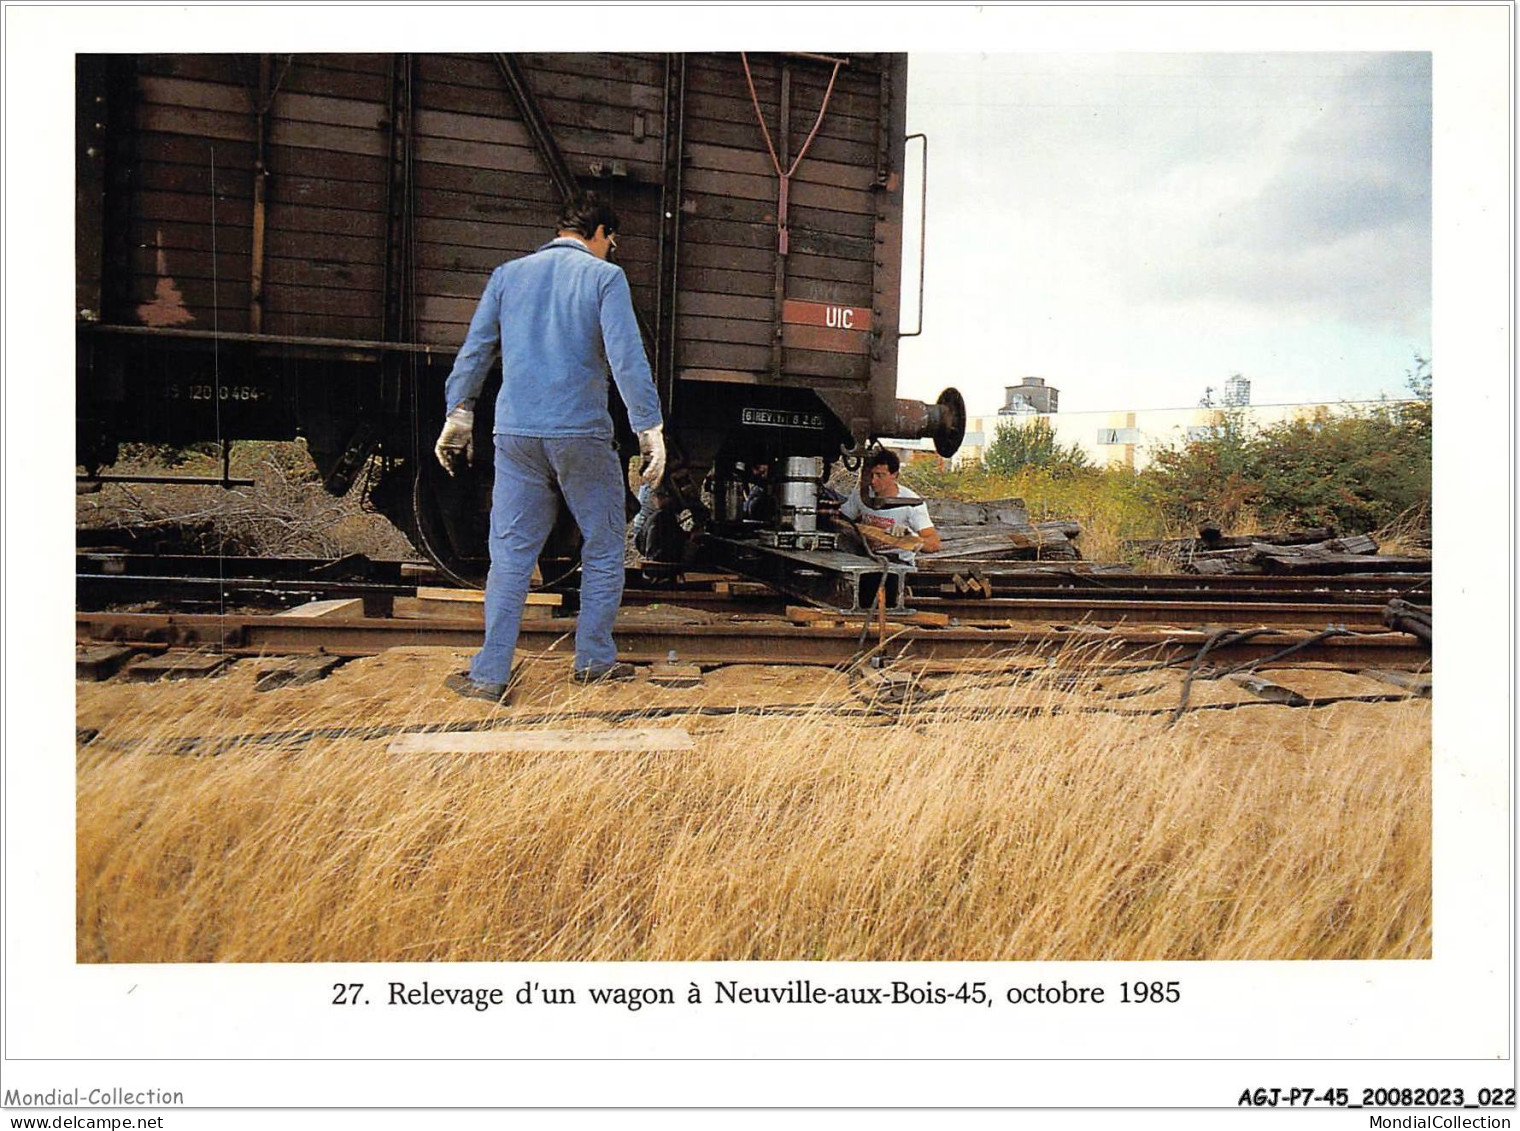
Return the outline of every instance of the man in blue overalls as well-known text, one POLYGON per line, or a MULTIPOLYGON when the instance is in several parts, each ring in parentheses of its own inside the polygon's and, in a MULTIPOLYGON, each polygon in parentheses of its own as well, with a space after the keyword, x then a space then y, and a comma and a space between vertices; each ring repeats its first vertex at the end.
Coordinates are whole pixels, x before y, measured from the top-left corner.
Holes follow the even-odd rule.
POLYGON ((473 409, 498 346, 504 374, 494 421, 495 474, 490 522, 490 565, 485 596, 486 639, 467 672, 450 676, 446 684, 460 695, 504 701, 532 571, 555 521, 561 492, 583 536, 581 600, 572 677, 581 682, 632 678, 633 666, 617 662, 612 628, 623 590, 626 491, 608 407, 608 373, 615 380, 641 448, 643 481, 658 484, 666 465, 662 414, 623 270, 607 260, 616 247, 617 214, 589 191, 565 202, 555 238, 530 255, 498 266, 490 277, 445 388, 448 415, 434 452, 451 476, 459 458, 473 459, 473 409))

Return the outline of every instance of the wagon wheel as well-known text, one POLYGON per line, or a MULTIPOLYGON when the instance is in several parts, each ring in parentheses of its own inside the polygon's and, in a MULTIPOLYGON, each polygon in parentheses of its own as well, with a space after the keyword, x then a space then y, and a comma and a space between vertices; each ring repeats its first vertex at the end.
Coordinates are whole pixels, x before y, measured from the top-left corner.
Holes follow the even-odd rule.
POLYGON ((456 477, 449 477, 433 459, 421 459, 413 479, 412 508, 417 546, 445 577, 457 585, 468 588, 483 589, 489 564, 487 541, 489 536, 490 474, 481 475, 469 468, 456 477))
MULTIPOLYGON (((488 538, 492 479, 489 466, 463 469, 458 476, 449 477, 434 460, 422 460, 413 481, 412 507, 417 546, 448 580, 462 587, 484 589, 489 564, 488 538)), ((581 536, 566 506, 561 502, 559 516, 539 559, 540 574, 554 589, 575 588, 580 557, 581 536)))

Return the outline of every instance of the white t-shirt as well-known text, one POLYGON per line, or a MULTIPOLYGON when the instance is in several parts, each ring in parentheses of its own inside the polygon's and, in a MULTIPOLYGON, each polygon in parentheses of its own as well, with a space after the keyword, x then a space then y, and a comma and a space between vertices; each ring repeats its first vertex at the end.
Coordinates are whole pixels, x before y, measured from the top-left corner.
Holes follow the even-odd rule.
MULTIPOLYGON (((857 489, 850 492, 840 506, 839 512, 842 517, 861 525, 869 525, 889 534, 896 523, 904 523, 915 535, 933 525, 925 504, 921 500, 910 506, 898 506, 879 510, 866 506, 861 499, 860 493, 857 489)), ((916 554, 902 550, 891 550, 886 552, 897 554, 909 565, 916 564, 916 554)), ((893 501, 904 502, 920 499, 910 491, 901 488, 893 501)))

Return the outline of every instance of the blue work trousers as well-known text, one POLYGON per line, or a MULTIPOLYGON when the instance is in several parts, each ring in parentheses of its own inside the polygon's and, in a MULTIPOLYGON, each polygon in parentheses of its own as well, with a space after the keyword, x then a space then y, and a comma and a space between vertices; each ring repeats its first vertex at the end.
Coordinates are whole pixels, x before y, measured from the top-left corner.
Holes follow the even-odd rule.
POLYGON ((586 436, 539 437, 495 435, 495 473, 490 521, 490 561, 485 600, 486 642, 471 662, 470 677, 479 684, 503 684, 508 682, 532 571, 555 522, 561 492, 582 534, 581 601, 576 631, 575 670, 602 670, 617 661, 612 629, 623 591, 625 539, 625 488, 620 462, 610 440, 586 436))

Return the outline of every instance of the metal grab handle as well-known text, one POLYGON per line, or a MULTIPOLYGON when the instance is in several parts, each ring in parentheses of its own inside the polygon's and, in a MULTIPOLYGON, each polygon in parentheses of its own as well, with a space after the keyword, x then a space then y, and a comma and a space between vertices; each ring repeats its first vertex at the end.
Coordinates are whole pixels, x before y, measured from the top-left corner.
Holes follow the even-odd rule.
POLYGON ((921 204, 920 215, 921 224, 920 241, 920 269, 917 317, 917 328, 911 332, 899 331, 899 338, 918 336, 923 332, 923 306, 925 275, 925 250, 926 244, 928 139, 925 133, 915 133, 906 136, 905 142, 916 138, 922 140, 921 204))

